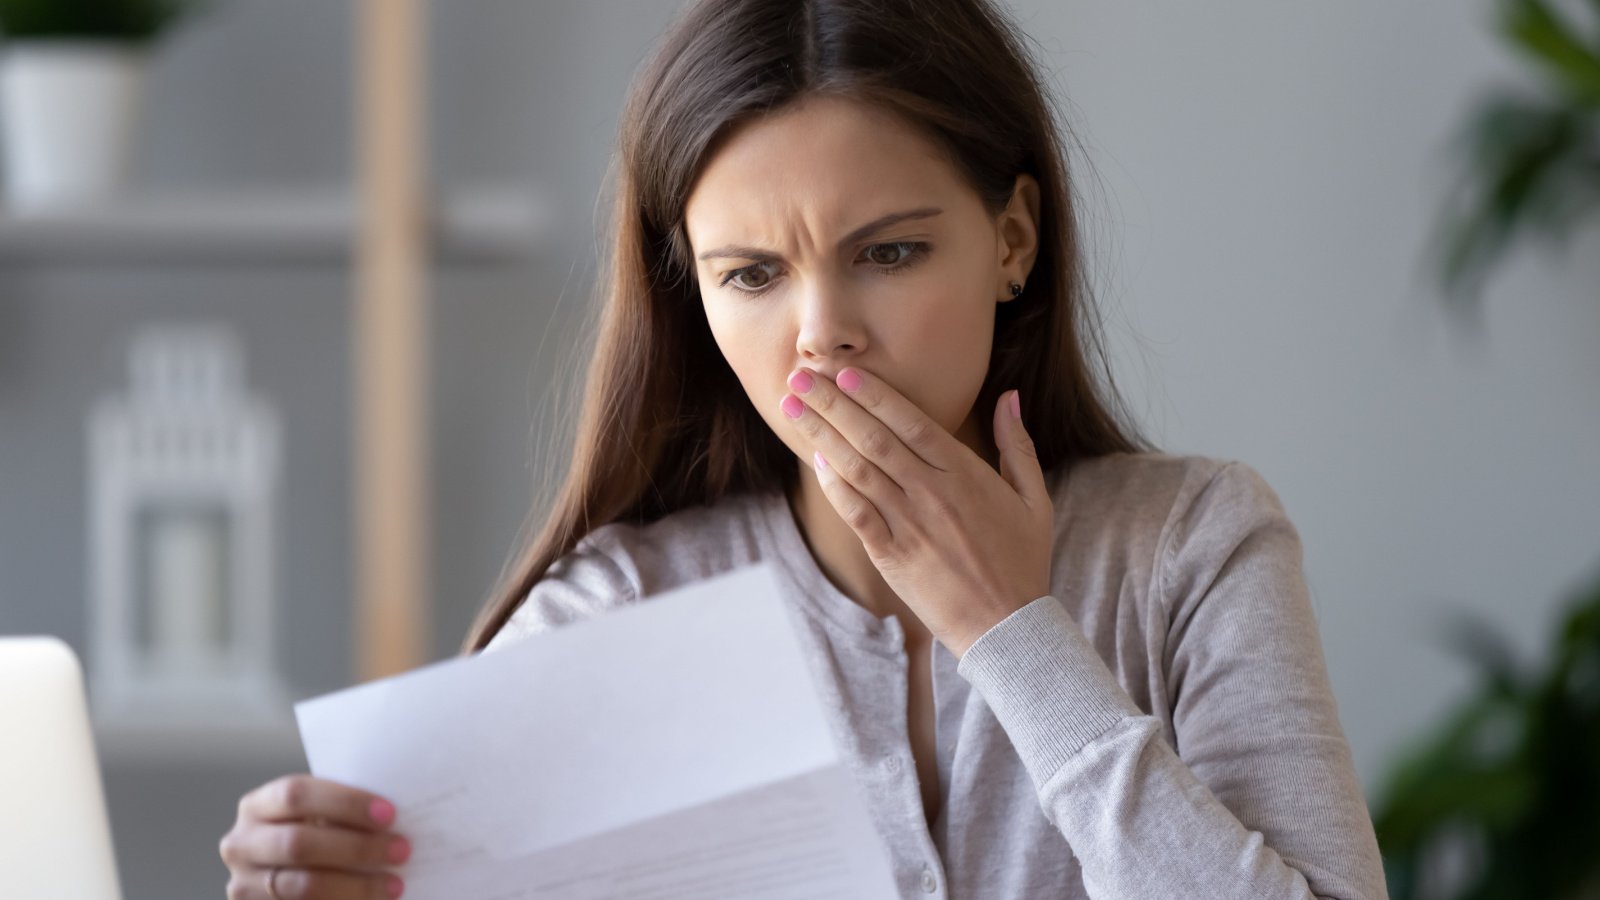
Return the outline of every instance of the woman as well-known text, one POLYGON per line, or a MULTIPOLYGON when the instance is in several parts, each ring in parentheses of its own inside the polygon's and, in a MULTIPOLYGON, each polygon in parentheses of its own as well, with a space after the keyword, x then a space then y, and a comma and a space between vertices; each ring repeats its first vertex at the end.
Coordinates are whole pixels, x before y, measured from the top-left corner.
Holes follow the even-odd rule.
MULTIPOLYGON (((1272 489, 1246 464, 1157 453, 1125 425, 1092 372, 1103 371, 1055 122, 1020 35, 983 0, 703 0, 684 11, 636 82, 622 122, 610 279, 571 470, 548 522, 472 629, 465 651, 489 649, 752 562, 772 561, 799 616, 818 688, 833 704, 833 726, 907 897, 1384 897, 1380 858, 1329 685, 1301 566, 1300 540, 1272 489)), ((392 806, 357 790, 301 775, 282 778, 247 794, 223 846, 232 897, 377 897, 400 882, 377 868, 406 858, 392 806)))

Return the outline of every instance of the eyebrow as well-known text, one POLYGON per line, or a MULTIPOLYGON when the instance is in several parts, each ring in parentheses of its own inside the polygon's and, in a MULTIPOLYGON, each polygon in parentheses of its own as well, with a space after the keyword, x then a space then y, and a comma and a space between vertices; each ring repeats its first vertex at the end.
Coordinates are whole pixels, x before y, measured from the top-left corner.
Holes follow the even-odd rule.
MULTIPOLYGON (((925 207, 884 215, 854 230, 840 240, 838 246, 842 249, 892 225, 905 221, 931 218, 942 214, 943 210, 939 208, 925 207)), ((704 252, 696 258, 702 261, 717 258, 743 258, 763 261, 777 259, 776 254, 760 248, 748 246, 726 246, 704 252)))

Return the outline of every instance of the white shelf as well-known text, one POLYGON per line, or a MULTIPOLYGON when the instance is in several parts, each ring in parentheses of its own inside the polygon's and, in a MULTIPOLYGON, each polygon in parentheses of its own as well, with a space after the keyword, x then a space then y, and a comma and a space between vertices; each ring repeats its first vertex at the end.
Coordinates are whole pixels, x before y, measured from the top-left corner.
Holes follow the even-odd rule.
MULTIPOLYGON (((301 187, 142 192, 90 207, 21 213, 0 211, 0 265, 20 263, 75 265, 114 263, 200 264, 352 263, 357 207, 350 188, 301 187)), ((547 202, 526 184, 489 184, 447 191, 432 205, 431 220, 435 238, 434 258, 441 263, 505 263, 525 259, 549 238, 551 223, 547 202)))

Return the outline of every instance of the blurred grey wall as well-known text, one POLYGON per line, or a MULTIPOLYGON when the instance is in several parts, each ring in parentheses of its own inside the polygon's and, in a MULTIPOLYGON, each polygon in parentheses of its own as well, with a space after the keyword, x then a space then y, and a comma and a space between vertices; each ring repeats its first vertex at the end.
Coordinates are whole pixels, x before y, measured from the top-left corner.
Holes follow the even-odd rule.
MULTIPOLYGON (((1526 252, 1492 282, 1481 338, 1454 327, 1434 297, 1420 248, 1444 183, 1441 148, 1476 89, 1518 72, 1487 36, 1485 3, 1153 5, 1019 0, 1012 7, 1037 44, 1084 148, 1073 168, 1119 382, 1152 437, 1167 450, 1244 459, 1267 476, 1298 527, 1342 716, 1369 791, 1395 750, 1469 685, 1467 670, 1430 644, 1438 611, 1451 603, 1489 612, 1530 655, 1543 645, 1558 601, 1600 564, 1600 234, 1581 236, 1566 261, 1526 252)), ((531 180, 545 189, 557 227, 520 264, 442 266, 435 274, 435 656, 451 655, 534 506, 540 469, 563 462, 566 430, 553 405, 571 373, 595 272, 597 213, 619 104, 633 69, 678 5, 672 2, 455 0, 434 5, 432 156, 440 188, 488 180, 531 180)), ((52 632, 85 649, 84 415, 95 397, 124 385, 123 341, 143 323, 191 318, 232 323, 246 339, 249 387, 278 403, 287 427, 279 581, 286 640, 279 653, 298 699, 350 684, 348 269, 338 265, 149 267, 10 263, 0 269, 0 633, 52 632)), ((342 184, 350 173, 352 33, 348 5, 319 0, 224 0, 165 45, 154 81, 139 173, 147 186, 342 184)), ((226 876, 215 849, 244 790, 305 763, 290 752, 277 759, 104 759, 119 859, 130 900, 220 895, 226 876)))

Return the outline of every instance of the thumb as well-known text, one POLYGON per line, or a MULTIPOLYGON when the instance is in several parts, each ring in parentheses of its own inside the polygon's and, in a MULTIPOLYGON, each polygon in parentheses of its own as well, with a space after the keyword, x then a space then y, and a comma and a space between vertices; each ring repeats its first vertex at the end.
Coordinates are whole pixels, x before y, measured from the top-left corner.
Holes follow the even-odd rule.
POLYGON ((1029 507, 1038 508, 1038 502, 1049 503, 1048 490, 1034 443, 1020 417, 1020 391, 1012 390, 1001 395, 995 413, 993 432, 1000 457, 1000 474, 1017 492, 1029 507))

